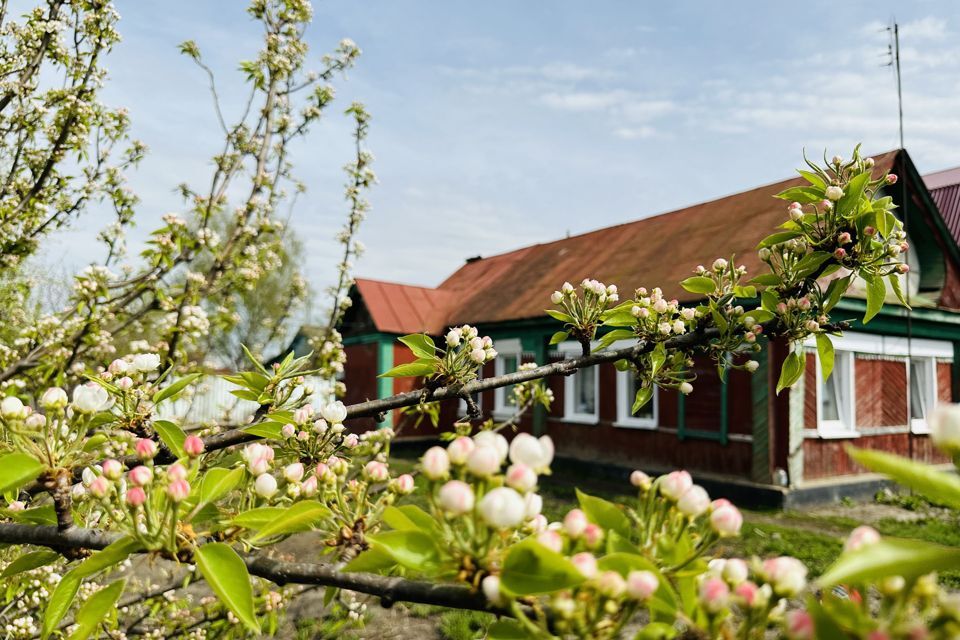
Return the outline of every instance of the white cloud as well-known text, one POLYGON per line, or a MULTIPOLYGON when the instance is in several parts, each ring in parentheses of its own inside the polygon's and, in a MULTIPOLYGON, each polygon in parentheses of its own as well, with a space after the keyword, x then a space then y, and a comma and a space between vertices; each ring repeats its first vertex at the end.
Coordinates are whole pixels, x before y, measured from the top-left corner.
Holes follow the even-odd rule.
POLYGON ((924 18, 905 23, 899 27, 900 35, 902 40, 910 39, 925 40, 943 40, 947 35, 947 22, 943 19, 929 16, 924 18))
POLYGON ((628 140, 643 139, 654 137, 657 133, 655 128, 648 126, 641 126, 639 127, 621 127, 614 130, 614 134, 618 137, 628 140))

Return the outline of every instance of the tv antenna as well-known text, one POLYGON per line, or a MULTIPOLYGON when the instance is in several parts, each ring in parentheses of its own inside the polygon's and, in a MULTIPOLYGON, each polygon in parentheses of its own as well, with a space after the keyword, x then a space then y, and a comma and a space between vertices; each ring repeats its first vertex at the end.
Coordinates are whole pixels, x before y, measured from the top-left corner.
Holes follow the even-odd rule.
POLYGON ((904 148, 903 108, 901 74, 899 38, 899 26, 894 18, 892 25, 885 28, 890 36, 887 53, 888 61, 885 66, 893 67, 896 77, 898 105, 899 137, 899 148, 904 148))

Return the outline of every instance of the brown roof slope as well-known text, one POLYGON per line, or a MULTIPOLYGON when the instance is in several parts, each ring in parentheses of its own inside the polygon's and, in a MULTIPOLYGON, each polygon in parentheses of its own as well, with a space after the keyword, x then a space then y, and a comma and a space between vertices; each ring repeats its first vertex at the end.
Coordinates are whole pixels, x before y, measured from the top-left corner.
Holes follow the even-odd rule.
POLYGON ((435 289, 366 279, 357 279, 355 284, 378 330, 383 332, 407 334, 421 332, 436 334, 443 329, 454 297, 451 293, 435 289))
POLYGON ((933 173, 922 177, 953 238, 960 243, 960 167, 933 173))
MULTIPOLYGON (((803 180, 798 177, 668 213, 467 263, 438 287, 442 291, 454 293, 457 300, 448 320, 452 323, 485 323, 541 317, 549 306, 549 294, 567 280, 575 285, 585 278, 595 278, 605 283, 618 285, 626 297, 636 288, 661 286, 666 296, 689 301, 701 297, 684 291, 678 283, 690 275, 698 264, 708 264, 718 257, 737 256, 737 262, 745 265, 750 273, 758 273, 761 266, 755 250, 756 245, 786 220, 786 204, 772 196, 788 187, 801 184, 803 180)), ((892 151, 875 157, 877 174, 891 169, 898 152, 892 151)))

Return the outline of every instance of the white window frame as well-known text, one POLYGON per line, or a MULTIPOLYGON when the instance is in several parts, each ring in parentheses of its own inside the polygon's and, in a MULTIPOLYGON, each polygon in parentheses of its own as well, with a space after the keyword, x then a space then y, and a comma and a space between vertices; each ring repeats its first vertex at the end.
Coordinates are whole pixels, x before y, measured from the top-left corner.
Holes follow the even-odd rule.
POLYGON ((827 420, 822 417, 822 403, 825 391, 825 383, 819 361, 819 355, 816 356, 817 427, 818 435, 822 438, 854 438, 860 436, 856 423, 856 400, 855 385, 856 379, 855 352, 842 350, 835 350, 834 368, 831 378, 842 368, 846 369, 847 383, 847 396, 849 400, 846 407, 845 416, 841 416, 839 420, 827 420))
MULTIPOLYGON (((564 421, 583 424, 599 424, 599 412, 601 403, 599 377, 599 367, 594 366, 585 370, 581 369, 575 373, 564 377, 564 421), (595 389, 595 405, 594 412, 590 414, 576 412, 574 400, 575 378, 581 375, 592 375, 595 389)), ((564 359, 576 358, 582 355, 582 347, 579 342, 568 341, 557 344, 557 349, 564 359)), ((597 343, 595 341, 590 347, 595 347, 597 343)))
POLYGON ((633 415, 632 410, 633 403, 627 398, 627 392, 634 387, 635 372, 631 369, 624 371, 617 371, 617 420, 613 425, 617 427, 653 430, 659 427, 659 388, 654 385, 652 399, 648 402, 652 408, 652 418, 641 418, 633 415))
MULTIPOLYGON (((499 377, 505 374, 505 364, 502 358, 508 356, 515 356, 518 370, 522 362, 522 345, 520 339, 517 338, 494 340, 494 347, 498 354, 494 363, 495 376, 499 377)), ((501 418, 513 416, 516 411, 516 407, 506 403, 507 393, 512 393, 513 386, 495 388, 494 393, 494 417, 501 418)))
POLYGON ((930 356, 919 356, 915 355, 908 361, 907 378, 908 416, 911 432, 917 434, 930 434, 930 429, 926 417, 935 409, 939 401, 938 394, 937 358, 930 356), (930 384, 922 391, 926 396, 926 406, 925 417, 916 419, 912 417, 913 389, 912 381, 913 371, 912 362, 920 363, 927 369, 927 373, 930 384))
MULTIPOLYGON (((904 365, 907 369, 907 417, 910 429, 914 433, 930 433, 925 420, 917 420, 915 425, 910 415, 909 407, 910 387, 910 373, 909 358, 928 358, 934 363, 931 371, 932 395, 935 401, 938 396, 936 369, 936 361, 953 361, 953 343, 948 341, 876 335, 854 332, 847 332, 843 336, 831 338, 835 349, 835 369, 840 358, 845 356, 840 355, 849 353, 850 379, 850 411, 852 415, 851 430, 840 421, 823 421, 821 415, 821 395, 823 391, 823 383, 818 354, 816 356, 817 380, 817 435, 822 438, 843 438, 860 437, 856 423, 855 368, 854 362, 857 354, 902 357, 907 358, 904 365)), ((806 339, 804 346, 816 353, 816 345, 815 338, 811 336, 806 339)))

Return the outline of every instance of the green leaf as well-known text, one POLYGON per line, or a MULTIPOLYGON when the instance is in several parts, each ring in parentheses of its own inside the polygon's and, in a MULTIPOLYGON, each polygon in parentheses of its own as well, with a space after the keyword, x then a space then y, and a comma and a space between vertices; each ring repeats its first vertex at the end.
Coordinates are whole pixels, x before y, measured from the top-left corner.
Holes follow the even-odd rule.
POLYGON ((382 374, 377 377, 422 377, 432 375, 436 370, 436 363, 429 363, 416 361, 416 362, 399 365, 382 374))
POLYGON ((440 553, 436 543, 436 539, 431 535, 418 530, 397 530, 378 533, 367 538, 374 546, 381 549, 391 556, 396 563, 413 570, 422 571, 428 571, 437 566, 440 560, 440 553))
POLYGON ((285 510, 281 507, 259 507, 238 514, 231 519, 231 524, 244 528, 258 530, 273 520, 285 510))
POLYGON ((857 212, 865 188, 870 178, 870 172, 867 171, 856 176, 849 181, 844 190, 844 194, 836 204, 835 209, 838 215, 845 217, 849 217, 857 212))
POLYGON ((734 288, 734 295, 738 298, 742 298, 751 299, 756 297, 757 293, 755 286, 741 286, 739 285, 734 288))
POLYGON ((549 593, 570 588, 584 581, 584 577, 574 565, 564 556, 547 548, 531 537, 509 548, 503 564, 501 576, 501 588, 506 592, 517 596, 549 593))
POLYGON ((847 447, 847 453, 855 461, 873 472, 883 474, 903 485, 922 494, 932 502, 955 509, 960 509, 960 477, 952 472, 938 471, 926 463, 916 462, 896 455, 875 450, 860 449, 853 447, 847 447))
POLYGON ((886 286, 882 277, 871 274, 861 273, 861 276, 866 283, 866 311, 863 320, 864 324, 868 323, 882 308, 886 294, 886 286))
POLYGON ((632 330, 624 329, 615 329, 603 335, 598 342, 598 345, 592 350, 595 352, 605 349, 618 340, 636 340, 637 336, 632 330))
POLYGON ((574 324, 575 322, 574 318, 567 313, 551 309, 549 309, 544 311, 550 316, 562 322, 570 324, 574 324))
POLYGON ((780 300, 778 294, 774 291, 768 289, 763 291, 761 294, 761 302, 762 308, 772 314, 776 314, 776 307, 780 300))
POLYGON ((42 525, 53 525, 57 524, 57 517, 53 504, 47 504, 42 506, 20 511, 7 512, 6 515, 16 521, 42 525))
POLYGON ((791 187, 779 193, 774 197, 785 200, 798 202, 801 204, 809 204, 818 202, 824 198, 824 190, 813 187, 791 187))
POLYGON ((186 457, 183 447, 186 435, 178 425, 173 422, 166 420, 156 420, 153 424, 155 430, 160 439, 163 443, 178 459, 186 457))
POLYGON ((756 248, 759 249, 766 247, 770 247, 804 235, 801 231, 795 230, 788 230, 786 231, 778 232, 768 236, 758 244, 756 248))
POLYGON ((389 552, 385 548, 374 546, 361 553, 343 567, 342 571, 347 572, 380 573, 386 573, 396 567, 398 563, 389 552))
POLYGON ((581 508, 590 520, 604 529, 615 531, 628 539, 631 534, 630 521, 622 510, 612 502, 584 493, 577 489, 576 494, 581 508))
POLYGON ((0 494, 19 488, 35 479, 43 471, 44 467, 38 460, 27 454, 19 452, 15 452, 0 456, 0 494))
POLYGON ((242 623, 256 635, 260 635, 260 627, 255 615, 252 589, 249 574, 242 558, 229 546, 223 543, 211 543, 199 547, 194 555, 197 566, 210 587, 219 598, 237 617, 242 623))
POLYGON ((330 515, 330 509, 316 501, 305 500, 296 503, 287 509, 263 527, 259 531, 250 541, 254 543, 269 537, 307 531, 311 529, 318 521, 330 515))
POLYGON ((823 179, 818 175, 810 171, 802 170, 798 170, 798 173, 810 182, 812 186, 816 187, 820 189, 825 189, 827 185, 823 179))
POLYGON ((189 385, 204 375, 201 373, 194 373, 183 376, 168 386, 156 392, 152 398, 152 403, 157 404, 168 399, 174 398, 180 393, 189 385))
POLYGON ((797 262, 795 269, 799 277, 805 278, 813 274, 820 266, 824 262, 832 256, 828 252, 816 251, 806 255, 797 262))
POLYGON ((108 618, 124 590, 126 583, 125 578, 114 582, 93 594, 79 609, 75 617, 76 630, 69 636, 69 640, 84 640, 96 631, 101 622, 108 618))
POLYGON ((439 536, 440 529, 435 518, 416 505, 403 505, 401 506, 390 506, 385 509, 381 517, 391 528, 400 530, 409 529, 419 530, 439 536))
POLYGON ((791 351, 786 358, 782 366, 781 373, 777 386, 777 395, 784 389, 791 386, 798 381, 803 374, 805 367, 805 357, 801 354, 795 351, 791 351))
POLYGON ((219 467, 213 467, 206 471, 201 482, 197 507, 214 502, 237 487, 244 478, 245 470, 241 467, 230 469, 219 467))
POLYGON ((69 609, 79 589, 82 579, 72 571, 64 575, 51 594, 46 606, 41 633, 41 638, 46 639, 57 628, 69 609))
POLYGON ((761 324, 773 319, 775 317, 773 313, 763 308, 756 308, 745 313, 745 317, 749 316, 749 317, 753 318, 754 322, 761 324))
POLYGON ((828 380, 834 367, 834 361, 835 357, 834 348, 831 339, 825 334, 816 334, 816 341, 820 364, 822 377, 824 381, 828 380))
POLYGON ((140 542, 131 537, 124 537, 112 543, 100 551, 87 558, 68 573, 75 574, 80 578, 86 578, 120 563, 133 553, 140 550, 142 546, 140 542))
POLYGON ((249 433, 267 439, 279 440, 283 438, 282 430, 283 426, 280 422, 270 421, 266 421, 242 428, 245 433, 249 433))
POLYGON ((761 274, 750 280, 750 283, 762 286, 779 286, 782 282, 780 277, 772 273, 768 273, 766 274, 761 274))
POLYGON ((633 404, 630 413, 635 414, 651 400, 653 396, 653 386, 648 387, 642 387, 637 390, 633 404))
POLYGON ((60 558, 60 554, 49 550, 39 550, 24 554, 18 557, 6 567, 0 576, 0 578, 6 578, 47 565, 60 558))
POLYGON ((885 538, 878 542, 864 546, 854 551, 847 551, 817 580, 818 584, 827 587, 839 584, 863 584, 894 575, 902 576, 908 581, 932 572, 960 569, 960 548, 945 546, 917 539, 885 538))
POLYGON ((411 334, 398 338, 399 342, 404 344, 419 358, 433 358, 436 354, 436 348, 432 339, 428 336, 424 334, 411 334))
POLYGON ((888 277, 892 289, 900 303, 908 309, 911 307, 905 298, 901 285, 899 275, 895 273, 891 273, 888 277))
POLYGON ((569 332, 563 331, 558 331, 552 335, 549 345, 553 345, 558 344, 565 341, 569 339, 569 332))
POLYGON ((846 276, 846 277, 834 279, 829 284, 824 297, 823 311, 828 313, 838 303, 849 287, 853 276, 846 276))
POLYGON ((711 294, 716 292, 716 283, 712 278, 704 276, 692 276, 684 280, 680 283, 683 288, 691 293, 704 294, 711 294))
POLYGON ((650 355, 650 376, 651 378, 655 377, 658 372, 665 363, 667 358, 666 349, 663 343, 658 343, 650 355))

